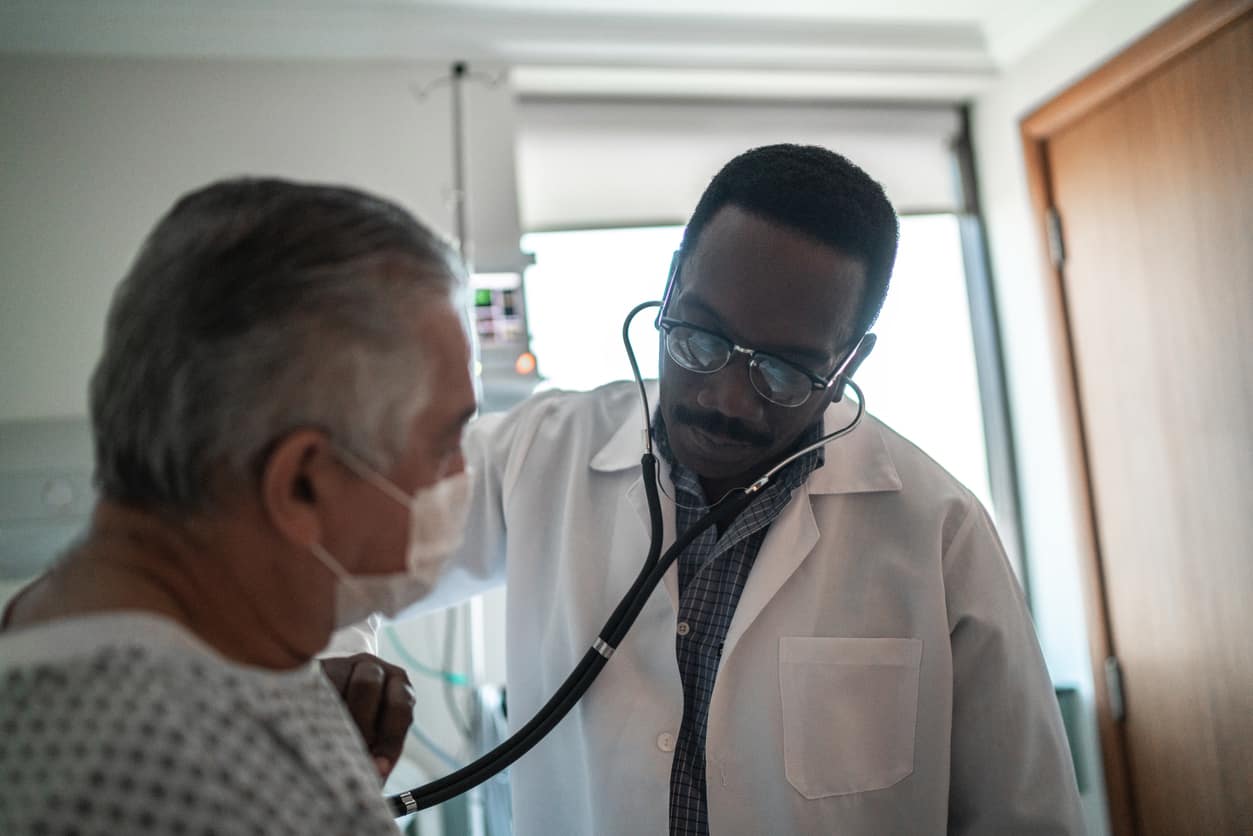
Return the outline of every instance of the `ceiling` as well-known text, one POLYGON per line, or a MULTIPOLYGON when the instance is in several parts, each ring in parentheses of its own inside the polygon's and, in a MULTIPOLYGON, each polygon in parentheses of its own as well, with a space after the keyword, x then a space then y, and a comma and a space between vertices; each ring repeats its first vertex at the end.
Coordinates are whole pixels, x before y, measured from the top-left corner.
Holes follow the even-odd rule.
POLYGON ((974 94, 1092 0, 762 0, 257 0, 6 0, 0 6, 0 52, 142 57, 200 57, 265 59, 461 60, 514 67, 514 86, 531 95, 637 95, 961 99, 974 94))

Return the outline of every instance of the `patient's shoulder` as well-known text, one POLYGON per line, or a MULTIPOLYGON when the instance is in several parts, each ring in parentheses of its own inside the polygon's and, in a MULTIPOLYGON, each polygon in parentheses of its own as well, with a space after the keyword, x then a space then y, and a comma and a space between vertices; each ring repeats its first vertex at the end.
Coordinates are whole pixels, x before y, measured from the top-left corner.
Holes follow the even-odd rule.
POLYGON ((187 832, 298 833, 308 820, 292 821, 272 800, 297 797, 331 819, 352 813, 385 821, 369 764, 329 686, 314 670, 275 676, 243 669, 189 648, 182 649, 136 636, 40 658, 15 653, 0 670, 0 775, 0 832, 64 832, 84 822, 103 824, 108 832, 168 832, 188 826, 187 832), (337 785, 329 792, 320 769, 337 785))

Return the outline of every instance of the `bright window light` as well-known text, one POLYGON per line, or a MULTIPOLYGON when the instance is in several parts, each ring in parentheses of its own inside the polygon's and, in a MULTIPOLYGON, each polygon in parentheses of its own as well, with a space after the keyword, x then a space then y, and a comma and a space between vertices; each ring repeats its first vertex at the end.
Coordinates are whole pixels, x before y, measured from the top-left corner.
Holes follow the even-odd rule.
MULTIPOLYGON (((531 343, 545 387, 584 391, 611 381, 631 378, 631 370, 622 344, 621 327, 626 314, 638 303, 661 297, 673 253, 681 242, 683 226, 533 233, 522 236, 522 249, 535 255, 535 264, 525 272, 525 290, 531 343)), ((642 374, 649 379, 658 376, 657 335, 651 324, 656 311, 645 311, 636 317, 632 337, 642 374)))
POLYGON ((958 220, 953 214, 902 217, 900 245, 887 300, 874 330, 878 343, 855 378, 866 394, 868 411, 921 448, 967 487, 992 510, 982 414, 958 220))

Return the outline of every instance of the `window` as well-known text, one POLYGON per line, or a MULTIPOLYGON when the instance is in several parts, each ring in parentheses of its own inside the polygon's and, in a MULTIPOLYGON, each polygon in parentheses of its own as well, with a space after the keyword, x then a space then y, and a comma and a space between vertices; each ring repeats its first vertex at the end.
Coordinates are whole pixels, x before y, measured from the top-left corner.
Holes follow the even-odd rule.
MULTIPOLYGON (((532 347, 545 388, 584 390, 612 381, 632 378, 621 337, 621 326, 626 315, 637 303, 661 297, 673 253, 682 240, 683 226, 535 233, 523 236, 521 248, 535 254, 535 265, 526 272, 526 296, 532 347)), ((658 336, 652 324, 656 311, 646 311, 635 318, 632 338, 641 372, 647 378, 658 377, 658 336)))

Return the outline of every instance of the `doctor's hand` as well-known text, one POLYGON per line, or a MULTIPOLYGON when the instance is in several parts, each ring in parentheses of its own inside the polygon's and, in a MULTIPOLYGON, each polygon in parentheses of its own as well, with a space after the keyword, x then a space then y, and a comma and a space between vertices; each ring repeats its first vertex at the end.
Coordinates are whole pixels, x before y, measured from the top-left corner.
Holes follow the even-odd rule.
POLYGON ((368 653, 359 653, 348 657, 323 658, 321 662, 325 674, 342 698, 359 729, 381 777, 385 781, 397 762, 403 748, 406 734, 412 721, 415 698, 405 670, 368 653))

